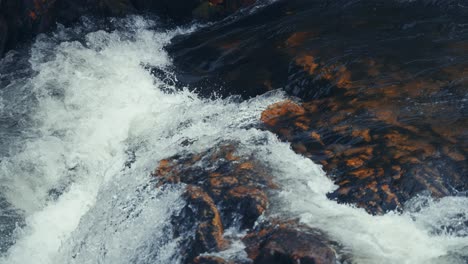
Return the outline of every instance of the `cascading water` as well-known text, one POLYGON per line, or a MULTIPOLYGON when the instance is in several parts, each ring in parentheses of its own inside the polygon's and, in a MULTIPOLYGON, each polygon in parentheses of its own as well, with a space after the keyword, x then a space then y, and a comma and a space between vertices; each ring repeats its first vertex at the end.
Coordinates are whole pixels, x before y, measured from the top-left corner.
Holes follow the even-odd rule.
MULTIPOLYGON (((383 216, 371 216, 363 210, 328 200, 325 194, 336 188, 317 164, 291 151, 289 144, 280 142, 273 134, 255 128, 261 112, 269 105, 286 98, 280 91, 242 102, 231 99, 203 99, 189 90, 177 90, 149 73, 148 66, 165 70, 172 64, 163 48, 173 36, 196 29, 159 30, 156 22, 140 17, 131 17, 112 21, 114 30, 98 30, 99 26, 88 20, 73 28, 59 28, 55 33, 38 37, 31 50, 29 60, 31 70, 23 69, 10 75, 3 73, 1 80, 8 84, 0 90, 0 117, 6 125, 1 126, 0 192, 2 196, 1 223, 5 235, 1 239, 3 253, 0 263, 10 264, 95 263, 179 263, 178 241, 172 238, 169 218, 186 204, 181 197, 184 187, 157 188, 149 175, 161 159, 181 153, 204 151, 220 141, 235 140, 241 142, 242 151, 253 154, 270 167, 282 189, 273 194, 272 213, 279 216, 298 217, 303 223, 321 229, 341 245, 347 257, 342 258, 353 263, 465 263, 468 256, 468 238, 466 224, 468 217, 468 199, 464 197, 448 197, 435 201, 423 196, 414 198, 403 213, 389 213, 383 216)), ((1 62, 9 67, 21 67, 25 61, 13 62, 11 53, 1 62)), ((237 248, 223 254, 240 254, 237 248)))

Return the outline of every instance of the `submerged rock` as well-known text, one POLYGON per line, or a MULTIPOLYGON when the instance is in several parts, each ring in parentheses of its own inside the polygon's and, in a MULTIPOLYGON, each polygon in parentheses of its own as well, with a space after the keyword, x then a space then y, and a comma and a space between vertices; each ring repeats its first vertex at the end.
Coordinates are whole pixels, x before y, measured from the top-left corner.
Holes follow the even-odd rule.
POLYGON ((227 21, 188 36, 176 38, 168 49, 174 57, 179 79, 208 96, 212 91, 202 87, 222 86, 221 95, 241 94, 245 99, 279 88, 302 103, 284 102, 273 106, 261 115, 265 128, 279 135, 281 139, 292 143, 293 149, 323 166, 327 173, 341 187, 329 197, 344 203, 354 203, 372 213, 381 213, 396 209, 420 192, 429 191, 435 197, 451 195, 468 190, 468 140, 466 129, 468 122, 467 42, 468 34, 461 26, 466 20, 468 9, 458 8, 459 1, 358 1, 352 2, 339 0, 331 1, 290 0, 277 2, 252 15, 233 21, 227 21))
POLYGON ((272 181, 272 177, 268 174, 267 169, 252 157, 240 157, 235 154, 235 146, 228 144, 213 148, 205 153, 197 155, 189 155, 182 157, 176 157, 161 161, 159 166, 155 174, 161 180, 159 184, 170 183, 183 183, 188 184, 188 190, 193 187, 201 188, 205 192, 212 198, 214 203, 219 207, 225 226, 230 227, 237 224, 240 228, 251 228, 256 220, 266 209, 268 205, 268 201, 266 193, 267 189, 276 187, 272 181))
POLYGON ((0 2, 0 57, 2 57, 5 51, 16 48, 21 43, 30 39, 36 35, 51 30, 57 23, 69 24, 77 21, 81 16, 88 15, 102 17, 149 13, 157 15, 163 19, 168 19, 177 23, 183 23, 188 22, 194 19, 207 21, 221 18, 229 15, 244 7, 255 4, 256 0, 154 0, 150 1, 138 0, 80 0, 76 1, 70 0, 4 0, 0 2))
POLYGON ((288 263, 315 264, 336 263, 336 255, 325 236, 318 231, 305 226, 301 226, 292 221, 287 222, 271 223, 248 234, 243 240, 246 245, 246 249, 250 258, 253 259, 255 264, 283 264, 288 263))
POLYGON ((187 201, 187 205, 183 209, 181 213, 173 218, 174 227, 178 232, 175 233, 178 235, 182 235, 188 233, 184 229, 187 227, 194 229, 194 236, 185 242, 190 250, 186 255, 187 259, 191 259, 205 252, 219 251, 223 249, 227 246, 227 242, 223 237, 224 230, 219 211, 211 197, 199 187, 191 185, 189 185, 186 190, 185 197, 187 201))
POLYGON ((218 18, 231 14, 240 9, 254 4, 257 0, 211 0, 207 1, 200 1, 200 3, 192 12, 193 17, 198 19, 207 20, 218 18))
POLYGON ((234 264, 233 262, 225 260, 225 259, 219 257, 211 256, 199 256, 194 259, 194 263, 197 264, 234 264))
POLYGON ((161 161, 154 174, 158 181, 159 186, 184 183, 186 187, 185 197, 187 204, 181 212, 173 217, 172 223, 176 238, 180 240, 184 250, 185 263, 261 263, 313 263, 335 263, 335 254, 328 240, 316 230, 297 225, 294 221, 271 221, 266 218, 258 226, 259 217, 268 213, 268 191, 278 188, 274 183, 266 167, 252 156, 241 156, 236 153, 236 144, 231 142, 218 145, 200 154, 190 154, 172 157, 161 161), (227 259, 213 254, 228 249, 233 242, 223 231, 229 228, 248 233, 242 239, 245 243, 248 259, 227 259), (286 243, 281 241, 285 239, 291 240, 286 243))
MULTIPOLYGON (((466 181, 463 176, 463 172, 466 168, 466 153, 457 145, 425 131, 406 129, 399 126, 383 128, 384 124, 367 127, 362 124, 358 126, 346 125, 343 121, 333 122, 337 117, 333 114, 327 119, 317 110, 317 106, 312 102, 297 104, 290 101, 285 101, 273 105, 263 112, 262 119, 267 129, 276 133, 284 140, 291 142, 294 150, 322 164, 339 186, 337 190, 329 194, 329 198, 335 198, 342 202, 354 203, 373 213, 380 213, 397 208, 420 192, 429 191, 434 197, 442 197, 452 194, 454 187, 466 190, 466 181)), ((335 109, 334 113, 339 114, 340 105, 334 104, 335 109)))

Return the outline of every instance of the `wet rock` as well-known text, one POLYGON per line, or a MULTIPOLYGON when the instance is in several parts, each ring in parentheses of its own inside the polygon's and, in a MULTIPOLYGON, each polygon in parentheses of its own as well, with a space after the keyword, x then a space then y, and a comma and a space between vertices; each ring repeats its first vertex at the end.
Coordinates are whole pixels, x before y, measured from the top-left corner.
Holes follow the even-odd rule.
POLYGON ((208 252, 217 252, 229 246, 229 241, 223 237, 224 229, 232 227, 242 230, 252 228, 257 219, 264 213, 268 206, 268 199, 266 193, 267 188, 275 187, 266 169, 251 156, 241 157, 235 153, 235 143, 227 143, 218 145, 203 153, 171 157, 161 161, 153 176, 159 180, 159 186, 183 183, 187 185, 185 195, 187 205, 179 214, 173 217, 173 225, 176 236, 183 240, 184 248, 188 249, 185 253, 186 263, 191 263, 192 259, 195 263, 222 263, 219 259, 203 257, 199 255, 208 252), (191 237, 186 234, 193 234, 191 237))
POLYGON ((40 0, 24 0, 20 1, 12 0, 4 0, 0 2, 0 44, 4 43, 0 47, 0 58, 8 50, 16 48, 20 44, 30 39, 39 33, 45 32, 55 26, 56 22, 75 21, 78 17, 87 13, 93 6, 97 6, 98 1, 87 3, 84 1, 70 1, 40 0))
POLYGON ((252 227, 258 217, 265 211, 268 206, 268 201, 266 193, 267 189, 276 187, 267 169, 252 157, 240 157, 235 154, 235 145, 231 144, 222 144, 202 154, 194 155, 193 154, 182 157, 175 157, 167 159, 161 161, 154 175, 160 179, 160 184, 175 183, 183 183, 198 186, 210 196, 219 208, 223 222, 226 227, 230 227, 236 225, 243 229, 252 227))
POLYGON ((261 227, 257 230, 248 234, 243 240, 246 245, 246 250, 249 256, 253 260, 255 264, 279 264, 292 263, 329 264, 336 263, 336 253, 329 245, 329 240, 322 234, 316 230, 300 225, 290 220, 289 222, 271 223, 266 226, 261 227))
POLYGON ((183 263, 193 263, 194 258, 203 253, 212 252, 216 252, 221 250, 228 246, 228 242, 223 237, 224 227, 221 221, 220 214, 211 197, 199 187, 192 185, 188 185, 184 194, 184 197, 187 203, 185 207, 177 214, 173 216, 171 222, 173 227, 174 239, 180 240, 179 244, 183 253, 183 263))
POLYGON ((383 124, 367 127, 362 124, 358 126, 344 125, 349 119, 333 123, 341 106, 333 102, 334 111, 328 119, 324 119, 323 112, 319 113, 314 102, 308 102, 301 105, 288 101, 284 101, 271 106, 263 112, 262 119, 266 128, 276 133, 283 139, 291 142, 294 150, 322 164, 327 172, 331 175, 340 188, 328 196, 343 202, 354 203, 373 213, 380 213, 400 207, 405 202, 418 193, 428 190, 434 197, 442 197, 453 193, 451 187, 456 186, 461 189, 465 189, 466 182, 461 173, 467 170, 461 161, 466 160, 466 155, 462 149, 453 144, 426 131, 406 129, 399 127, 391 127, 383 128, 383 124), (448 148, 452 150, 451 154, 447 151, 443 151, 448 148))
POLYGON ((231 262, 219 257, 209 256, 199 256, 194 259, 194 263, 197 264, 233 264, 235 263, 231 262))
MULTIPOLYGON (((457 8, 456 1, 443 3, 435 1, 360 1, 349 4, 344 1, 316 1, 292 0, 277 2, 248 17, 219 24, 186 37, 176 38, 169 49, 179 72, 178 79, 196 88, 221 86, 219 93, 225 96, 237 93, 247 99, 277 88, 283 88, 287 94, 300 100, 301 105, 288 101, 272 106, 261 115, 265 128, 279 135, 282 140, 289 141, 295 151, 324 166, 327 174, 341 187, 328 197, 346 203, 354 203, 372 213, 381 213, 398 208, 414 195, 427 190, 436 198, 468 190, 466 176, 468 172, 468 139, 466 131, 468 106, 466 102, 468 92, 467 71, 467 45, 468 33, 460 26, 468 11, 457 8), (450 26, 443 22, 444 17, 451 17, 450 26), (423 25, 417 21, 429 21, 423 25)), ((202 93, 208 96, 212 91, 201 89, 202 93)))
POLYGON ((273 127, 280 121, 285 120, 289 120, 299 116, 304 115, 305 111, 303 107, 289 100, 286 100, 269 106, 266 110, 262 112, 261 121, 267 125, 273 127))
MULTIPOLYGON (((167 159, 161 160, 153 175, 158 181, 158 185, 162 188, 167 185, 186 183, 186 190, 184 196, 187 203, 183 210, 172 218, 172 224, 176 238, 180 241, 185 263, 230 263, 335 263, 335 253, 328 238, 316 230, 300 225, 295 221, 287 221, 271 220, 266 216, 259 222, 259 216, 267 214, 268 204, 267 191, 277 188, 267 170, 260 162, 250 155, 237 155, 237 142, 224 142, 202 153, 178 155, 167 159), (248 232, 242 240, 245 244, 249 259, 225 259, 213 254, 228 249, 232 242, 232 236, 226 236, 223 231, 228 228, 248 232)), ((292 109, 296 109, 292 102, 288 102, 292 109)))
POLYGON ((211 0, 207 1, 202 1, 192 12, 194 18, 198 19, 207 20, 211 20, 216 18, 220 18, 227 15, 231 14, 240 9, 254 4, 257 0, 211 0))
MULTIPOLYGON (((240 19, 219 24, 186 37, 180 37, 168 48, 173 55, 181 79, 199 89, 206 83, 219 84, 225 88, 221 91, 223 95, 240 94, 246 97, 256 96, 272 89, 283 87, 291 94, 303 98, 310 98, 329 94, 334 84, 344 86, 359 83, 360 80, 371 80, 365 75, 371 75, 372 79, 386 73, 376 65, 363 70, 359 64, 366 61, 371 62, 377 58, 387 67, 394 70, 398 68, 411 68, 418 72, 413 65, 403 64, 407 61, 427 56, 442 59, 446 56, 451 56, 453 50, 449 46, 463 41, 467 34, 455 23, 462 23, 468 11, 457 8, 457 3, 446 3, 443 9, 433 1, 420 0, 416 1, 361 1, 350 4, 343 0, 319 1, 291 0, 293 1, 278 1, 252 15, 240 19), (453 26, 446 26, 442 19, 449 16, 453 19, 453 26), (430 20, 431 26, 420 24, 421 20, 430 20), (439 42, 440 36, 443 40, 443 44, 439 42), (314 78, 305 78, 312 74, 314 78), (419 38, 412 38, 416 34, 419 38)), ((418 67, 431 67, 426 64, 418 67)), ((438 64, 435 60, 432 65, 438 64)), ((461 58, 456 60, 462 62, 461 58)))
POLYGON ((23 0, 19 1, 15 0, 4 0, 0 2, 0 58, 6 50, 13 49, 19 44, 29 40, 36 35, 53 29, 57 22, 67 25, 77 21, 82 15, 90 15, 99 17, 118 16, 124 16, 130 14, 134 14, 151 13, 179 24, 189 22, 194 19, 203 20, 212 20, 221 18, 229 15, 244 7, 255 4, 255 0, 227 0, 223 1, 193 0, 188 1, 178 0, 147 1, 139 0, 80 0, 76 1, 68 0, 23 0))

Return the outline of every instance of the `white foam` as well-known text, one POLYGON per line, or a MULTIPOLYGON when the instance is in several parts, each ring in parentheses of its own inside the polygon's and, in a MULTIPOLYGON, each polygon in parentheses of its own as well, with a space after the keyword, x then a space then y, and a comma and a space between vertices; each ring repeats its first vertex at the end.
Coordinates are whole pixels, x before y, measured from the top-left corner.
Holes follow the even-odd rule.
POLYGON ((277 179, 282 186, 282 190, 278 195, 277 202, 281 204, 275 210, 291 217, 297 217, 306 224, 324 231, 332 238, 344 246, 344 252, 350 252, 352 263, 464 263, 463 259, 456 259, 459 255, 467 257, 468 237, 445 233, 435 233, 434 228, 444 224, 450 224, 450 216, 460 212, 458 221, 465 222, 468 218, 468 200, 465 196, 456 198, 450 197, 444 198, 439 201, 433 201, 419 213, 409 213, 400 214, 391 212, 381 216, 374 216, 367 214, 364 210, 347 205, 339 204, 326 198, 326 193, 333 191, 336 187, 326 176, 321 167, 315 164, 309 160, 294 153, 287 144, 277 142, 264 149, 257 150, 258 155, 264 159, 275 172, 277 179))
POLYGON ((34 121, 34 133, 17 142, 22 150, 1 163, 2 177, 8 180, 7 198, 17 208, 24 210, 26 215, 26 227, 17 229, 17 240, 0 262, 11 264, 35 263, 39 264, 62 263, 127 263, 139 259, 139 263, 176 263, 175 251, 178 243, 164 237, 170 234, 162 231, 168 223, 168 217, 184 203, 178 200, 180 190, 158 195, 156 188, 142 192, 137 191, 150 182, 150 174, 160 159, 186 150, 199 151, 208 148, 215 142, 231 138, 245 139, 261 132, 254 129, 246 130, 241 127, 254 123, 264 107, 282 98, 281 94, 260 98, 240 104, 223 100, 205 100, 188 91, 165 93, 158 89, 162 84, 160 80, 154 79, 144 65, 163 68, 171 63, 163 48, 175 34, 183 31, 159 32, 150 29, 153 24, 137 16, 126 20, 124 30, 111 32, 99 31, 88 33, 83 41, 71 41, 66 29, 56 32, 56 39, 41 36, 32 49, 31 65, 39 73, 30 80, 37 103, 31 116, 34 121), (122 210, 133 205, 139 214, 128 218, 122 210), (133 152, 136 160, 129 169, 125 167, 129 152, 133 152), (49 195, 51 188, 63 193, 56 202, 49 195), (186 148, 179 143, 187 139, 195 142, 186 148))
POLYGON ((39 136, 30 138, 26 135, 22 145, 22 151, 2 163, 2 178, 8 179, 7 199, 16 207, 26 211, 26 227, 17 231, 17 242, 8 252, 2 262, 7 263, 51 263, 62 244, 78 226, 81 217, 95 204, 98 191, 110 180, 119 175, 127 158, 125 154, 126 146, 125 141, 128 137, 132 122, 145 114, 157 112, 162 94, 154 85, 154 80, 141 65, 146 64, 163 67, 169 62, 167 55, 161 49, 176 32, 159 33, 146 29, 152 25, 140 18, 133 18, 131 22, 135 31, 133 40, 124 40, 125 36, 117 31, 110 33, 102 31, 93 32, 86 36, 86 46, 76 41, 64 42, 57 44, 39 40, 33 48, 31 62, 38 74, 30 80, 38 103, 32 117, 38 124, 36 130, 39 136), (57 201, 50 200, 48 193, 50 189, 56 188, 69 184, 57 201), (45 57, 53 49, 54 57, 45 57))

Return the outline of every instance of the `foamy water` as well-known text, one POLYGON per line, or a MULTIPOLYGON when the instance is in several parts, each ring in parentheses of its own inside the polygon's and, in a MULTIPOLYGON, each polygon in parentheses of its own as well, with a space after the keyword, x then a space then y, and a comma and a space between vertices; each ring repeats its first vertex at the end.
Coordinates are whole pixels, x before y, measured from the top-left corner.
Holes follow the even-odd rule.
MULTIPOLYGON (((460 256, 468 253, 468 239, 465 227, 444 230, 443 226, 453 226, 468 219, 468 198, 450 197, 435 201, 423 197, 415 199, 404 214, 390 213, 384 216, 372 216, 359 209, 328 200, 325 194, 336 188, 317 164, 291 151, 289 144, 280 142, 273 134, 254 128, 262 111, 269 105, 286 98, 280 91, 240 103, 232 100, 205 100, 187 90, 176 90, 151 75, 146 66, 157 67, 164 70, 172 64, 164 48, 173 36, 197 29, 158 30, 154 22, 138 17, 114 21, 117 29, 111 32, 93 30, 97 26, 88 21, 72 29, 61 28, 51 36, 40 36, 32 48, 30 62, 35 74, 0 91, 2 114, 19 109, 12 97, 28 94, 28 107, 21 108, 28 120, 24 130, 10 142, 0 165, 1 191, 11 205, 22 212, 26 224, 15 229, 15 242, 0 259, 0 263, 10 264, 97 263, 179 263, 178 241, 173 239, 169 223, 170 216, 185 206, 181 196, 183 186, 158 190, 151 181, 150 174, 161 159, 183 152, 200 152, 224 140, 240 141, 244 152, 254 153, 272 169, 283 189, 274 195, 273 213, 289 217, 299 217, 302 222, 322 230, 339 243, 350 256, 348 260, 354 263, 464 263, 460 256), (188 146, 182 142, 193 142, 188 146)), ((239 241, 221 255, 244 255, 242 245, 239 241)))
POLYGON ((279 215, 296 216, 305 224, 325 231, 331 237, 343 245, 345 254, 350 253, 352 263, 465 263, 468 252, 468 240, 465 223, 468 215, 468 199, 464 197, 448 197, 435 201, 425 196, 417 197, 409 204, 406 212, 402 214, 390 212, 382 216, 371 216, 363 210, 352 206, 339 204, 326 198, 326 193, 333 191, 336 187, 325 175, 321 168, 306 158, 295 155, 287 144, 276 144, 258 151, 262 157, 274 171, 280 184, 284 188, 278 195, 276 209, 279 215), (457 225, 464 230, 454 233, 444 229, 444 225, 457 225), (426 206, 419 208, 414 205, 423 200, 427 201, 426 206))

